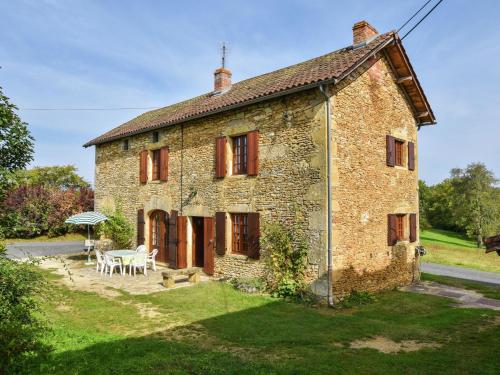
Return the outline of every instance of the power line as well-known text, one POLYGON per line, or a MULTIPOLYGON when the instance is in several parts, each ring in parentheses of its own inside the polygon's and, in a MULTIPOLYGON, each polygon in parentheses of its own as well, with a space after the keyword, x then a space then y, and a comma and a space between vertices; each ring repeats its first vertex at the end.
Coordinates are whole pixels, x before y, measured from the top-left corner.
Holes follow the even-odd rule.
POLYGON ((412 15, 404 24, 397 29, 397 33, 399 33, 401 29, 402 29, 418 15, 432 0, 428 0, 425 4, 412 15))
POLYGON ((28 111, 104 111, 127 110, 149 110, 162 108, 159 106, 155 107, 110 107, 104 108, 106 107, 100 108, 18 108, 19 110, 28 111))
POLYGON ((403 40, 404 40, 406 36, 407 36, 415 29, 420 25, 420 23, 424 21, 437 7, 441 4, 443 0, 439 0, 416 24, 400 39, 403 40))

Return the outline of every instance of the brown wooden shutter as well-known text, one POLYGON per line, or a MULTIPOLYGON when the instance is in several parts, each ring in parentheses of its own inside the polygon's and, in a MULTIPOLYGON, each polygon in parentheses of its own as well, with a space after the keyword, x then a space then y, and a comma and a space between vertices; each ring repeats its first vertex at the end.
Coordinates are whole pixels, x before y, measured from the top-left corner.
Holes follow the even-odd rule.
POLYGON ((226 173, 226 139, 225 135, 220 137, 216 138, 216 154, 215 158, 216 164, 215 168, 216 170, 216 176, 217 178, 221 178, 225 177, 226 173))
POLYGON ((214 245, 215 247, 214 238, 214 219, 211 217, 205 217, 204 220, 204 264, 203 271, 208 275, 214 275, 214 245))
POLYGON ((137 246, 142 245, 144 245, 145 241, 145 225, 144 210, 140 208, 137 212, 137 246))
POLYGON ((248 149, 247 154, 247 175, 254 176, 258 175, 259 160, 258 153, 258 147, 259 131, 253 131, 247 134, 247 145, 248 149))
POLYGON ((414 143, 412 142, 408 142, 408 169, 413 171, 415 168, 415 150, 414 143))
POLYGON ((410 225, 410 242, 415 242, 417 239, 417 215, 414 213, 413 213, 409 215, 410 225))
POLYGON ((179 216, 177 219, 177 235, 178 239, 177 248, 177 268, 181 269, 187 267, 187 216, 179 216))
POLYGON ((397 215, 393 214, 389 214, 388 217, 388 245, 390 246, 394 246, 397 242, 397 215))
POLYGON ((147 182, 148 174, 147 169, 148 155, 148 151, 143 149, 140 153, 140 183, 145 183, 147 182))
POLYGON ((386 138, 386 160, 387 166, 395 167, 395 139, 393 136, 387 135, 386 138))
POLYGON ((259 213, 249 213, 248 216, 248 257, 255 259, 259 259, 260 255, 260 217, 259 213))
POLYGON ((172 210, 169 217, 168 226, 168 259, 169 267, 176 269, 177 267, 177 246, 178 238, 177 227, 178 211, 172 210))
POLYGON ((168 177, 168 166, 169 152, 168 147, 162 147, 160 150, 160 180, 163 181, 167 181, 168 177))
POLYGON ((224 255, 226 252, 226 212, 216 212, 215 216, 216 234, 216 251, 218 255, 224 255))

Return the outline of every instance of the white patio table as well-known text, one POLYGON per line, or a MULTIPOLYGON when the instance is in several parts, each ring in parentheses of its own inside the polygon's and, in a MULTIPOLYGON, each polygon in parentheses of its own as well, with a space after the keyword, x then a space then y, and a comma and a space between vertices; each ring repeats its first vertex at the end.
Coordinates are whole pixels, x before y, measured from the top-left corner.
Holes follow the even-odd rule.
POLYGON ((114 257, 118 257, 121 258, 122 264, 123 268, 124 267, 130 264, 133 258, 137 253, 133 250, 128 250, 122 249, 124 250, 115 250, 107 251, 106 253, 114 257))

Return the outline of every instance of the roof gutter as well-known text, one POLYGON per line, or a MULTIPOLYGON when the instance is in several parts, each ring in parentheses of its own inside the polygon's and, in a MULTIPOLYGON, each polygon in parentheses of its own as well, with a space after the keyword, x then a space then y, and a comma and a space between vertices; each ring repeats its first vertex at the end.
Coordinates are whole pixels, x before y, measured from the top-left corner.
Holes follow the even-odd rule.
POLYGON ((333 228, 332 227, 333 214, 332 209, 332 157, 331 144, 332 140, 331 131, 331 98, 329 94, 328 89, 324 84, 320 84, 319 88, 325 99, 326 112, 325 110, 327 134, 327 210, 327 264, 328 268, 327 275, 328 280, 327 281, 327 302, 329 307, 334 307, 333 294, 333 273, 332 232, 333 228))

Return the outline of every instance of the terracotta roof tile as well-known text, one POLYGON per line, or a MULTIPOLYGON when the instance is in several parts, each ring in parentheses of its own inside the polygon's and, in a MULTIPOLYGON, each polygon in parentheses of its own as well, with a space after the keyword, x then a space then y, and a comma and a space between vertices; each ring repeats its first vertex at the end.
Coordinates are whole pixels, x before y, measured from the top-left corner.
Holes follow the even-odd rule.
POLYGON ((255 77, 238 82, 233 84, 229 91, 216 95, 212 92, 175 104, 159 109, 147 112, 117 127, 86 143, 84 147, 103 143, 161 127, 201 117, 258 99, 266 97, 293 89, 341 77, 367 55, 379 46, 394 38, 394 31, 377 36, 370 43, 357 48, 347 47, 307 61, 255 77))

